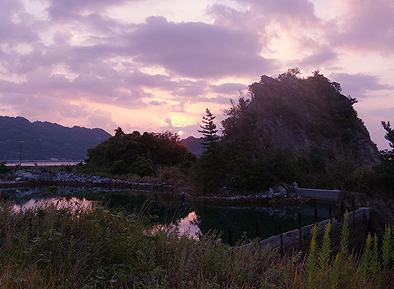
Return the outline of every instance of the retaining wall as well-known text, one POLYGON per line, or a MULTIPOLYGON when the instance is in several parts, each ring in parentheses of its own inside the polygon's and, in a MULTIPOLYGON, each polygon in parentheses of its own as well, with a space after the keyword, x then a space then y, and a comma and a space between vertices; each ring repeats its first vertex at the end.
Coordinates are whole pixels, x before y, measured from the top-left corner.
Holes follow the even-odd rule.
POLYGON ((336 200, 339 198, 340 192, 339 190, 331 190, 317 189, 301 188, 295 187, 295 193, 300 196, 304 197, 308 197, 318 199, 332 200, 336 200))
MULTIPOLYGON (((270 248, 276 248, 280 247, 284 249, 297 246, 300 248, 308 248, 312 236, 313 224, 302 227, 301 230, 297 229, 280 234, 260 241, 259 244, 261 249, 270 248)), ((349 213, 348 222, 351 235, 351 241, 355 243, 363 240, 368 232, 371 214, 371 208, 363 207, 355 211, 349 213)), ((317 223, 319 231, 319 235, 322 236, 326 225, 331 221, 332 227, 331 241, 333 249, 339 244, 341 229, 343 226, 342 222, 332 218, 317 223)), ((247 248, 253 246, 251 245, 247 244, 241 247, 247 248)))

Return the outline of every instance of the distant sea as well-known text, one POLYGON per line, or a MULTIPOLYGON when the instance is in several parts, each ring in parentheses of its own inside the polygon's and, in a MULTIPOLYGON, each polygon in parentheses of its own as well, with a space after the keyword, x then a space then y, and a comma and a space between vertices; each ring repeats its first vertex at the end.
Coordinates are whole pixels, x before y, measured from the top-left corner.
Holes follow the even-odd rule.
MULTIPOLYGON (((30 167, 38 166, 42 167, 51 166, 71 165, 75 165, 81 162, 83 162, 83 160, 78 161, 72 160, 47 160, 27 161, 29 160, 23 161, 22 159, 21 166, 30 167)), ((7 161, 7 166, 15 166, 20 164, 20 160, 11 160, 7 161)))

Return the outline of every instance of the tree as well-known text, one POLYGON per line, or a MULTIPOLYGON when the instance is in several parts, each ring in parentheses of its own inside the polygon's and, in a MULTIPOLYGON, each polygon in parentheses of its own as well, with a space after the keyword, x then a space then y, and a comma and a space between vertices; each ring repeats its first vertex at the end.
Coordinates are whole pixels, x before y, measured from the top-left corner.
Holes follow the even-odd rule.
POLYGON ((283 80, 296 79, 298 74, 302 73, 301 72, 299 67, 295 67, 293 68, 289 68, 287 72, 280 74, 279 73, 278 80, 283 81, 283 80))
POLYGON ((394 149, 394 131, 391 127, 390 122, 385 123, 387 122, 382 121, 382 125, 383 127, 386 131, 385 139, 389 141, 390 143, 390 147, 394 149))
POLYGON ((121 137, 125 135, 125 134, 121 128, 119 127, 113 131, 115 131, 115 137, 121 137))
POLYGON ((203 193, 212 193, 217 191, 224 187, 223 181, 225 180, 224 167, 221 157, 219 142, 219 138, 216 134, 218 131, 214 122, 215 117, 207 107, 206 114, 201 122, 204 124, 200 126, 202 130, 198 130, 198 132, 202 133, 204 137, 203 147, 206 149, 198 160, 191 176, 192 181, 198 190, 203 193))
POLYGON ((219 138, 216 134, 218 131, 214 122, 215 117, 207 107, 206 110, 206 116, 204 116, 202 121, 203 125, 199 125, 202 130, 198 130, 198 132, 203 134, 204 138, 204 142, 202 144, 203 147, 209 150, 211 150, 215 148, 219 138))
POLYGON ((394 131, 391 127, 390 122, 386 122, 382 121, 382 125, 386 132, 385 139, 389 141, 389 144, 392 150, 383 150, 380 152, 381 156, 381 163, 377 165, 374 169, 375 173, 375 182, 374 186, 382 192, 394 193, 394 131))

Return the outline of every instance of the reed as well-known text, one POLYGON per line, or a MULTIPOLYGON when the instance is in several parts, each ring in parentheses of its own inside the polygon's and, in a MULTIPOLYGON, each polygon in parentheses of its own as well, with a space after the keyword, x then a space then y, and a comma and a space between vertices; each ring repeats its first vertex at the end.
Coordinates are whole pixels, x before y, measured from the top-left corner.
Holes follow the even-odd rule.
POLYGON ((179 235, 175 230, 153 230, 149 215, 149 202, 141 209, 132 213, 121 210, 111 210, 102 205, 94 208, 70 207, 50 204, 14 213, 12 205, 0 202, 0 288, 334 288, 393 288, 393 247, 391 226, 387 226, 380 247, 378 237, 369 235, 360 259, 348 250, 349 233, 346 220, 346 214, 341 240, 342 248, 336 256, 332 256, 330 235, 331 223, 326 226, 321 245, 318 241, 318 227, 314 226, 312 240, 306 257, 301 253, 281 256, 276 249, 260 250, 258 240, 243 240, 252 243, 248 246, 241 246, 237 250, 221 242, 219 236, 212 234, 204 235, 198 240, 179 235))

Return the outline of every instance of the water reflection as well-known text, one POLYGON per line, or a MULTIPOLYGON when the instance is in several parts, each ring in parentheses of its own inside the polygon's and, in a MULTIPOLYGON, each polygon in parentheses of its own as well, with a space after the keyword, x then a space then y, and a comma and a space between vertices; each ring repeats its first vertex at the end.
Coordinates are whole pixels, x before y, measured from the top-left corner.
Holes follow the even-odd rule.
POLYGON ((196 213, 197 212, 192 211, 186 217, 179 220, 177 226, 179 230, 180 234, 186 235, 190 237, 196 238, 198 239, 202 234, 198 224, 198 217, 196 213))
POLYGON ((186 216, 187 217, 177 219, 174 223, 172 222, 168 224, 157 224, 153 227, 153 231, 165 230, 166 231, 176 231, 179 235, 183 236, 185 235, 189 237, 190 238, 199 239, 202 235, 202 233, 199 227, 198 222, 198 218, 197 214, 193 211, 186 216))
POLYGON ((14 203, 13 206, 13 210, 16 212, 23 210, 33 209, 40 207, 44 207, 47 205, 55 205, 58 209, 65 208, 69 208, 73 209, 80 208, 88 209, 89 208, 93 208, 97 203, 97 201, 86 200, 85 198, 80 199, 76 197, 69 198, 55 197, 57 198, 34 199, 30 199, 22 204, 14 203))
MULTIPOLYGON (((198 204, 190 204, 167 199, 161 194, 157 194, 153 197, 128 190, 114 190, 103 188, 60 187, 56 193, 48 194, 48 188, 42 187, 38 188, 4 189, 0 191, 3 198, 12 201, 16 210, 32 208, 42 201, 57 204, 61 198, 69 199, 65 203, 69 205, 73 204, 77 206, 92 206, 100 202, 111 208, 125 208, 130 212, 153 215, 152 224, 164 229, 175 228, 182 234, 195 238, 213 232, 219 234, 223 242, 228 242, 228 232, 231 228, 235 241, 246 232, 249 239, 257 238, 256 224, 259 224, 259 237, 263 239, 279 233, 281 225, 283 231, 293 230, 298 227, 297 213, 302 213, 302 226, 313 223, 315 207, 288 207, 234 206, 221 206, 198 204)), ((318 207, 318 221, 328 218, 328 206, 326 207, 318 207)))

